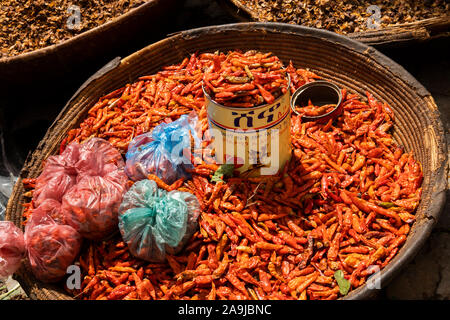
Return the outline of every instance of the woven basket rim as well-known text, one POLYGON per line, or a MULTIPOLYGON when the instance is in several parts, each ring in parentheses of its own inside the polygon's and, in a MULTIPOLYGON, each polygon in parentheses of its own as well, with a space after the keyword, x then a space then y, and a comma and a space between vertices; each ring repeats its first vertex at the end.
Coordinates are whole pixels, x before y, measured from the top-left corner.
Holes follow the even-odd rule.
MULTIPOLYGON (((89 89, 90 84, 95 83, 96 79, 108 76, 108 72, 115 70, 115 68, 137 62, 142 54, 150 52, 155 48, 163 47, 164 43, 171 45, 174 41, 199 37, 203 37, 209 33, 216 33, 234 31, 245 31, 259 33, 279 33, 290 34, 301 37, 312 37, 320 40, 332 42, 349 50, 355 51, 380 65, 385 71, 389 73, 389 77, 403 84, 425 101, 429 108, 437 113, 437 118, 431 118, 431 122, 436 126, 437 134, 436 140, 445 141, 443 127, 437 108, 429 92, 410 74, 398 64, 375 49, 353 39, 329 31, 295 25, 279 23, 271 23, 254 22, 250 23, 238 23, 198 28, 179 32, 169 37, 149 45, 138 51, 120 60, 117 59, 91 77, 76 93, 65 106, 42 140, 40 144, 45 145, 45 141, 49 140, 53 133, 52 129, 76 101, 76 97, 82 97, 85 90, 89 89)), ((447 144, 438 145, 439 161, 435 176, 436 180, 433 190, 433 201, 426 210, 426 218, 421 223, 420 237, 414 241, 414 245, 410 247, 393 263, 389 263, 381 272, 381 278, 388 282, 399 270, 401 266, 412 259, 425 242, 442 211, 445 199, 447 164, 447 144)), ((375 293, 366 286, 362 286, 350 292, 346 299, 366 299, 375 293)), ((19 196, 17 191, 20 187, 21 179, 18 179, 13 191, 14 197, 11 197, 7 207, 7 219, 11 218, 13 214, 21 214, 17 212, 11 212, 14 198, 19 196)), ((31 159, 27 159, 24 169, 31 159)), ((62 294, 57 292, 53 294, 58 296, 62 294)), ((28 274, 27 281, 31 281, 28 274)))

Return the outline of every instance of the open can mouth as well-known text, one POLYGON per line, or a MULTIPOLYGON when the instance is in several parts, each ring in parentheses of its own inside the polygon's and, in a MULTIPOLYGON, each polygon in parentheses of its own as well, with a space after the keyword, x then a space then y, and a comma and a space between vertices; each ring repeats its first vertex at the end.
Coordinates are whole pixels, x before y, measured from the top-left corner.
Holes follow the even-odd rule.
POLYGON ((302 121, 328 121, 329 119, 338 117, 342 112, 342 93, 340 88, 333 83, 323 80, 317 80, 319 81, 310 82, 298 88, 293 94, 290 102, 292 111, 296 114, 302 117, 302 121), (310 102, 315 106, 335 105, 335 107, 329 111, 323 114, 315 116, 309 116, 301 114, 297 111, 296 106, 299 105, 306 106, 310 102))
POLYGON ((286 72, 287 85, 286 86, 286 92, 277 97, 273 102, 269 103, 265 102, 261 104, 256 105, 252 107, 234 107, 228 106, 218 102, 211 96, 209 92, 209 88, 206 87, 204 82, 202 79, 202 90, 206 100, 219 106, 232 110, 250 110, 254 109, 265 108, 269 105, 272 105, 278 103, 286 94, 290 94, 291 79, 290 74, 286 72))

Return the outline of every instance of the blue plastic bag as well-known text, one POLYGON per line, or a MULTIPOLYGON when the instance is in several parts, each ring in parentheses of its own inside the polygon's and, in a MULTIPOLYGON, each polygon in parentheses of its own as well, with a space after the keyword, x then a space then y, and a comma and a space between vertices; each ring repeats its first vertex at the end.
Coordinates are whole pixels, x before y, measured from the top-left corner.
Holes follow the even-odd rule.
POLYGON ((193 169, 193 165, 189 159, 182 154, 184 149, 190 150, 191 146, 191 136, 194 141, 194 148, 198 148, 200 144, 200 140, 197 135, 195 129, 198 119, 196 115, 182 115, 179 119, 173 122, 161 124, 155 127, 151 133, 145 133, 134 138, 129 145, 126 155, 126 162, 125 171, 130 179, 134 181, 145 179, 150 174, 155 174, 169 185, 182 177, 188 178, 191 176, 185 169, 193 169))
POLYGON ((175 254, 179 252, 198 228, 198 217, 200 213, 200 205, 196 197, 190 193, 186 192, 174 191, 168 192, 157 187, 155 181, 151 180, 142 180, 135 183, 124 196, 123 201, 119 209, 119 228, 123 239, 133 256, 152 262, 161 262, 165 260, 166 254, 175 254))

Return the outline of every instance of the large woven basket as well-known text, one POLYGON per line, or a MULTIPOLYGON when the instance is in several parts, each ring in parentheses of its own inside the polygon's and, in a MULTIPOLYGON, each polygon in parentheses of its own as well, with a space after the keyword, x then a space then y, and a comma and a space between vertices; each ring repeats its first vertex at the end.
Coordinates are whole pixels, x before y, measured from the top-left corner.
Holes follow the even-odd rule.
POLYGON ((60 43, 25 53, 12 57, 0 58, 0 82, 4 85, 13 87, 21 84, 26 80, 31 81, 38 77, 39 81, 65 75, 76 70, 92 61, 108 54, 113 51, 119 50, 121 46, 126 46, 135 41, 139 35, 144 34, 143 30, 150 32, 154 29, 158 29, 165 19, 181 0, 148 0, 147 2, 110 21, 73 37, 60 43))
MULTIPOLYGON (((67 104, 49 129, 35 151, 27 159, 7 206, 6 217, 17 225, 22 223, 22 204, 24 200, 23 194, 22 179, 28 177, 37 177, 40 173, 42 160, 57 152, 60 143, 68 130, 78 125, 92 105, 97 101, 99 97, 136 79, 142 75, 154 73, 164 66, 178 62, 191 53, 198 51, 209 51, 233 49, 254 49, 273 52, 288 64, 291 59, 296 67, 309 68, 324 78, 332 81, 341 86, 362 94, 367 90, 373 93, 376 98, 387 102, 395 111, 396 117, 394 138, 409 151, 413 151, 416 158, 422 163, 424 175, 422 199, 416 214, 417 219, 406 242, 397 255, 381 273, 381 286, 386 285, 417 252, 425 241, 439 216, 445 200, 447 169, 446 145, 443 128, 435 102, 428 91, 401 67, 374 49, 345 37, 330 32, 298 26, 273 23, 242 23, 196 29, 179 33, 149 46, 123 59, 114 60, 85 83, 67 104)), ((32 275, 29 268, 25 266, 15 276, 32 299, 68 299, 61 285, 50 286, 37 281, 32 275)), ((352 299, 367 299, 375 292, 364 285, 351 293, 345 298, 352 299)))
MULTIPOLYGON (((450 13, 443 16, 435 17, 413 22, 394 25, 378 29, 352 33, 346 36, 369 45, 378 47, 399 45, 419 42, 441 37, 446 37, 450 36, 450 13)), ((245 5, 243 1, 239 0, 220 0, 221 3, 231 15, 240 21, 246 22, 255 21, 261 21, 258 14, 250 7, 245 5)), ((370 2, 366 5, 369 6, 370 2)))

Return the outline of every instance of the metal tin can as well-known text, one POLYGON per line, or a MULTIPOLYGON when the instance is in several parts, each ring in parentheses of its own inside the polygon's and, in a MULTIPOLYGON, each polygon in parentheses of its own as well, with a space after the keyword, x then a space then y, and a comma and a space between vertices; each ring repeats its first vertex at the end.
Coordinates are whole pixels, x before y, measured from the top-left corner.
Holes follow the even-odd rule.
POLYGON ((290 89, 272 103, 249 108, 228 107, 217 103, 204 91, 207 104, 207 108, 210 136, 214 138, 213 145, 217 164, 230 163, 235 164, 235 169, 250 176, 265 175, 275 175, 291 157, 290 126, 290 89))

